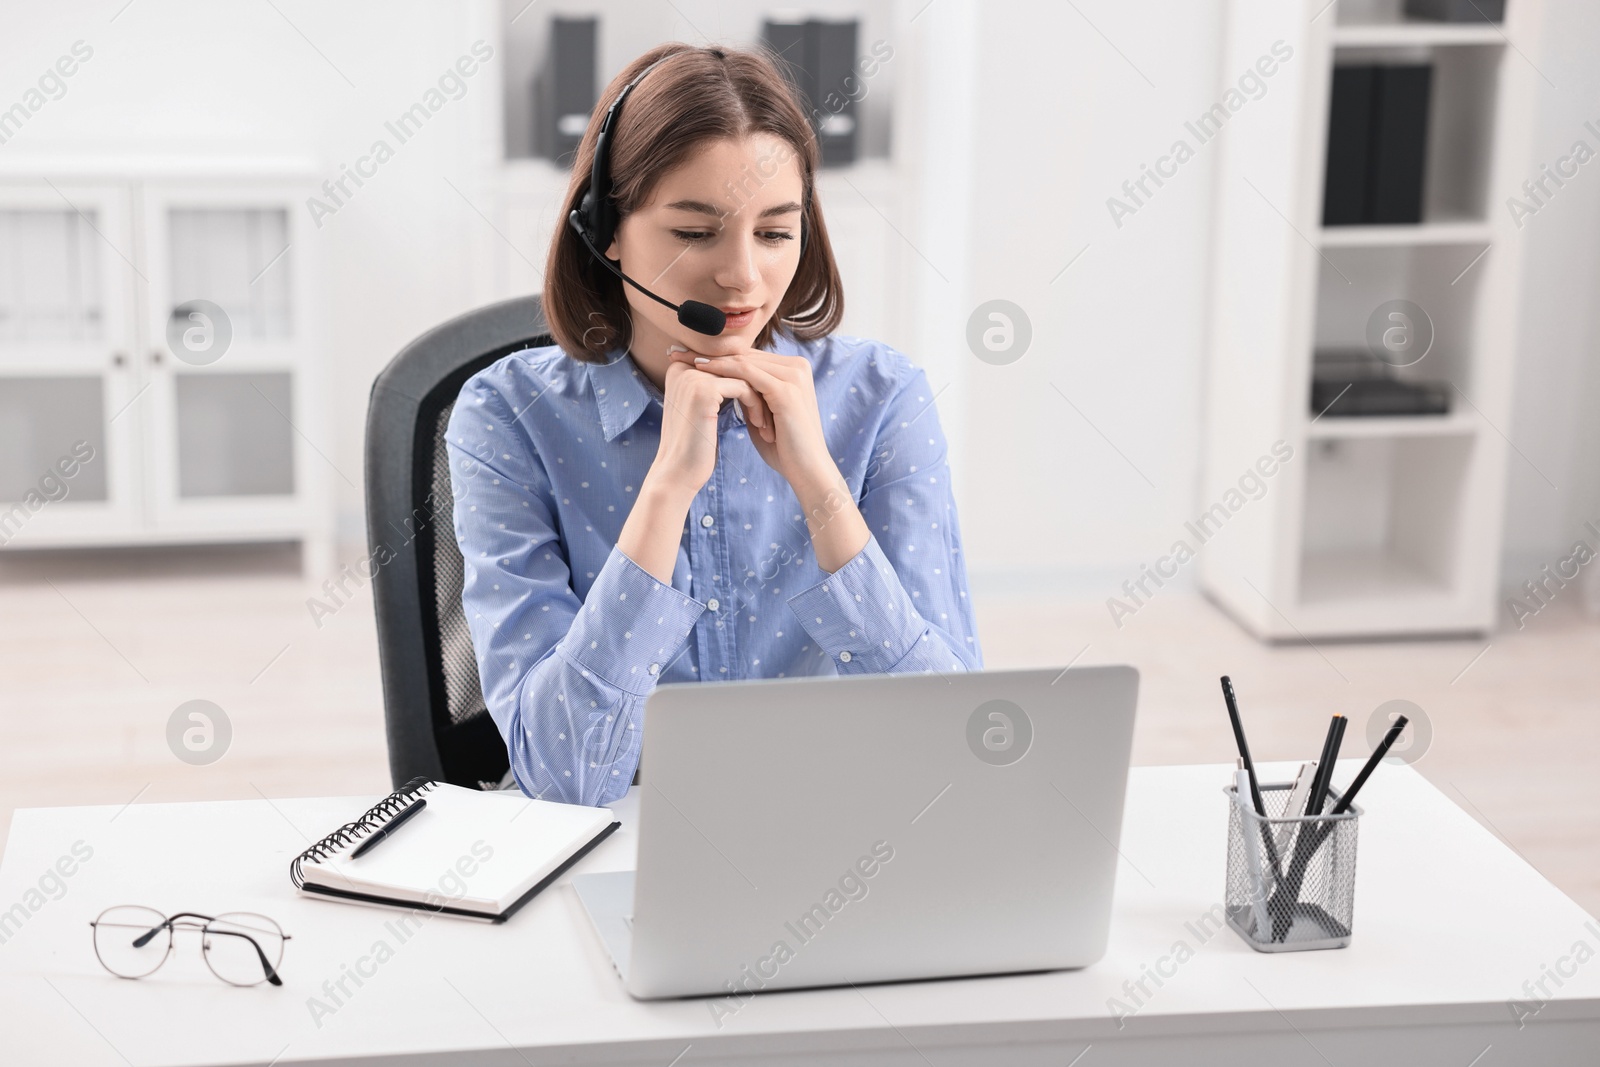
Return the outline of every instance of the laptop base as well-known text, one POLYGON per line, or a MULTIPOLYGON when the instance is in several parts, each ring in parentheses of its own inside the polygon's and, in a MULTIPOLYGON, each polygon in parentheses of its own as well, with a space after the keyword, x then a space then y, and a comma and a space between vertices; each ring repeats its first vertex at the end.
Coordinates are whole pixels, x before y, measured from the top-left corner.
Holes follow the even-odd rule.
POLYGON ((634 897, 635 870, 575 875, 572 884, 606 948, 619 975, 625 982, 628 974, 632 935, 632 917, 634 897))

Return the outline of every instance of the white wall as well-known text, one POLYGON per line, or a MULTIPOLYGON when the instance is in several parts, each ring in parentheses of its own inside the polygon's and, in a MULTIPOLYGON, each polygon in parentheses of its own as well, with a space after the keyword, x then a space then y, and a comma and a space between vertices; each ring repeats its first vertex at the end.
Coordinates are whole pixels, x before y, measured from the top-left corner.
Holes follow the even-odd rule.
MULTIPOLYGON (((1163 547, 1197 504, 1212 162, 1205 149, 1119 229, 1104 202, 1172 143, 1234 73, 1218 69, 1221 0, 978 4, 975 0, 895 1, 891 39, 966 50, 907 57, 933 79, 947 60, 976 98, 966 107, 946 98, 907 143, 947 133, 961 149, 943 156, 926 141, 916 155, 930 199, 903 221, 917 246, 955 258, 948 287, 914 274, 926 358, 958 391, 940 401, 954 444, 969 565, 979 592, 1023 588, 1103 595, 1163 547), (1034 324, 1033 348, 1020 362, 999 368, 962 356, 965 313, 992 297, 1021 304, 1034 324)), ((212 4, 190 0, 12 6, 0 47, 0 100, 9 105, 78 38, 93 45, 96 57, 0 153, 76 149, 309 151, 334 175, 480 37, 492 40, 498 1, 212 4)), ((490 213, 489 163, 502 121, 499 56, 317 234, 328 263, 329 364, 337 422, 320 447, 351 482, 361 483, 363 420, 371 378, 407 340, 488 294, 487 249, 500 240, 474 208, 490 213)), ((1510 574, 1547 560, 1600 505, 1600 433, 1591 414, 1600 400, 1591 304, 1600 286, 1600 162, 1593 163, 1526 227, 1528 268, 1516 421, 1506 432, 1558 489, 1514 459, 1507 523, 1510 574)), ((1558 88, 1546 88, 1530 175, 1584 133, 1582 119, 1600 119, 1600 12, 1584 0, 1550 0, 1542 67, 1558 88)), ((362 534, 360 493, 337 477, 342 535, 358 544, 362 534)), ((717 5, 684 5, 692 23, 720 26, 717 5)), ((694 40, 694 28, 676 18, 663 31, 694 40)), ((520 250, 542 264, 543 249, 520 250)))
POLYGON ((1207 298, 1206 274, 1212 170, 1204 154, 1189 162, 1136 214, 1115 225, 1105 201, 1182 136, 1182 123, 1215 99, 1221 6, 1214 0, 1141 5, 1089 0, 1076 4, 986 5, 979 30, 980 86, 972 299, 1010 299, 1029 313, 1034 329, 1032 349, 1014 365, 992 367, 975 361, 968 389, 971 424, 962 520, 980 589, 1047 588, 1103 595, 1168 546, 1196 499, 1207 298))
MULTIPOLYGON (((1567 555, 1574 540, 1582 536, 1594 545, 1594 536, 1580 530, 1585 521, 1600 523, 1600 350, 1595 305, 1600 296, 1600 162, 1600 158, 1581 168, 1520 230, 1526 251, 1514 420, 1505 430, 1523 456, 1512 453, 1506 523, 1505 582, 1514 588, 1533 577, 1541 567, 1567 555)), ((1537 177, 1539 164, 1553 164, 1580 139, 1600 154, 1600 136, 1584 127, 1586 120, 1600 130, 1600 8, 1589 0, 1546 0, 1546 38, 1536 64, 1542 72, 1540 109, 1527 178, 1537 177)))

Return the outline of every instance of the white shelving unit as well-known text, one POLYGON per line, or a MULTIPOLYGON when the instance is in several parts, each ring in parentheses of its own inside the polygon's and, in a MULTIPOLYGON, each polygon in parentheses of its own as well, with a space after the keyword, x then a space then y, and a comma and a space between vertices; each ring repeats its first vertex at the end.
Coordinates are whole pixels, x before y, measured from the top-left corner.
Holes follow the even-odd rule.
POLYGON ((1281 439, 1295 452, 1269 480, 1266 495, 1237 509, 1200 555, 1202 587, 1249 630, 1266 640, 1481 633, 1494 627, 1503 516, 1521 247, 1504 202, 1527 176, 1540 6, 1538 0, 1508 0, 1504 25, 1454 25, 1405 20, 1398 0, 1294 0, 1230 0, 1223 72, 1245 71, 1279 39, 1295 51, 1270 80, 1267 94, 1230 122, 1218 143, 1220 153, 1203 508, 1217 502, 1281 439), (1384 61, 1433 63, 1423 221, 1415 226, 1321 226, 1329 95, 1335 63, 1384 61), (1451 384, 1451 414, 1437 417, 1317 417, 1309 402, 1314 349, 1364 346, 1367 318, 1381 303, 1407 299, 1426 310, 1436 329, 1433 347, 1422 361, 1398 374, 1451 384))
POLYGON ((317 578, 331 570, 333 523, 327 462, 309 442, 325 441, 317 246, 304 205, 316 172, 306 161, 275 159, 9 158, 0 167, 0 544, 6 550, 120 545, 293 540, 302 542, 306 575, 317 578), (40 481, 83 440, 94 456, 76 467, 59 500, 37 492, 40 481), (227 324, 178 316, 179 352, 169 342, 169 325, 183 304, 204 299, 222 309, 227 324), (227 329, 232 337, 217 357, 203 350, 227 329))

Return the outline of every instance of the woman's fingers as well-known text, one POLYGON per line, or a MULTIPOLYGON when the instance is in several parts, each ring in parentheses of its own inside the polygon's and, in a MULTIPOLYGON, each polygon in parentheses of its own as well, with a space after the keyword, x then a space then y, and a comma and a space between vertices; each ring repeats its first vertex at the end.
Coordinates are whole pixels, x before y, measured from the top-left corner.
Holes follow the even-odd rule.
POLYGON ((714 374, 710 376, 715 378, 726 388, 733 390, 729 395, 734 395, 744 408, 746 422, 752 427, 752 432, 757 433, 770 444, 776 442, 776 430, 775 421, 768 398, 750 382, 734 377, 722 377, 714 374))
POLYGON ((776 442, 776 431, 773 414, 765 396, 749 382, 736 377, 707 374, 706 378, 713 382, 717 393, 721 396, 732 398, 742 407, 746 423, 768 443, 776 442))
MULTIPOLYGON (((716 358, 727 359, 734 358, 759 367, 792 384, 797 384, 803 380, 810 380, 813 375, 813 369, 809 361, 799 356, 786 356, 757 349, 748 349, 732 357, 712 357, 714 362, 716 358)), ((695 353, 688 353, 690 358, 694 358, 695 353)))
POLYGON ((750 424, 753 433, 770 443, 775 442, 776 438, 776 431, 773 417, 763 397, 751 405, 747 404, 745 410, 746 422, 750 424))
POLYGON ((748 382, 734 378, 724 378, 713 375, 722 396, 730 397, 742 405, 747 422, 760 429, 772 426, 772 418, 769 407, 764 396, 748 382))
POLYGON ((770 444, 777 441, 773 404, 775 395, 781 402, 788 400, 787 388, 798 384, 788 379, 800 371, 809 372, 809 364, 804 369, 792 366, 793 358, 752 350, 733 356, 706 357, 690 351, 680 349, 669 353, 669 367, 676 365, 704 372, 722 384, 721 395, 735 398, 743 407, 746 421, 770 444), (759 357, 763 365, 758 367, 752 357, 759 357))
POLYGON ((742 357, 711 358, 708 363, 697 363, 696 368, 719 377, 737 379, 747 382, 763 395, 769 408, 781 405, 788 399, 790 389, 794 387, 793 382, 775 375, 772 371, 742 357))

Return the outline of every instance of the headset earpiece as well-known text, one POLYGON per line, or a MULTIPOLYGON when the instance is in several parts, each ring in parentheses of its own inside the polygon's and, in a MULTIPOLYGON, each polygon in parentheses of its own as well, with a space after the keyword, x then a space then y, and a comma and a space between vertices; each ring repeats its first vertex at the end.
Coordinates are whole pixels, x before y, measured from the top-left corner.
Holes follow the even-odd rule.
POLYGON ((614 203, 610 196, 606 196, 590 211, 591 231, 595 245, 605 254, 614 239, 616 227, 614 203))

